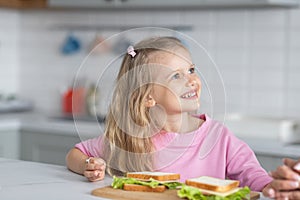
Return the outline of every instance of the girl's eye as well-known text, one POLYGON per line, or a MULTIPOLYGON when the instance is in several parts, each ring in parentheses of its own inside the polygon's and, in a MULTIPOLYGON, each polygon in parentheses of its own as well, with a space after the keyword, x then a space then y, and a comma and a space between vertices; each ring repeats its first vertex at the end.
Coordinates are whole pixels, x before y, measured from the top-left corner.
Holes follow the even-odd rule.
POLYGON ((191 74, 195 73, 195 68, 193 67, 188 70, 189 74, 191 74))
POLYGON ((180 74, 178 73, 174 74, 171 78, 173 80, 179 79, 180 78, 180 74))

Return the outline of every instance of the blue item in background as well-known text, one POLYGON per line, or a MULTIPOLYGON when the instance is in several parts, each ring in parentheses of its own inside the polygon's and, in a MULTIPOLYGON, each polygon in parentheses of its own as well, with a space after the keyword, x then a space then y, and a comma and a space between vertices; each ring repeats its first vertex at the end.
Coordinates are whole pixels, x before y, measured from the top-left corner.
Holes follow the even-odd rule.
POLYGON ((78 38, 77 38, 73 35, 69 34, 71 35, 68 35, 61 49, 61 51, 64 55, 68 55, 78 52, 81 48, 81 44, 78 38))

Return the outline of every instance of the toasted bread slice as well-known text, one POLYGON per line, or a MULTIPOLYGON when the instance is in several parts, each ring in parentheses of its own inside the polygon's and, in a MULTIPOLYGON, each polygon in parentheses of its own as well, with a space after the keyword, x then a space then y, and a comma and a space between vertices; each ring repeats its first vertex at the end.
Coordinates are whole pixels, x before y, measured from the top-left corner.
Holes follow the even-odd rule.
POLYGON ((188 179, 186 181, 186 185, 193 186, 202 189, 217 192, 227 192, 236 188, 239 186, 239 181, 233 180, 227 180, 210 177, 206 176, 203 176, 198 178, 188 179))
POLYGON ((151 178, 160 181, 176 181, 180 179, 180 174, 173 173, 157 172, 128 172, 127 175, 127 177, 139 179, 144 180, 149 180, 151 178))
POLYGON ((150 192, 164 192, 166 189, 167 188, 163 185, 156 186, 155 188, 151 188, 150 186, 146 186, 133 184, 124 184, 124 185, 123 189, 129 191, 133 191, 150 192))

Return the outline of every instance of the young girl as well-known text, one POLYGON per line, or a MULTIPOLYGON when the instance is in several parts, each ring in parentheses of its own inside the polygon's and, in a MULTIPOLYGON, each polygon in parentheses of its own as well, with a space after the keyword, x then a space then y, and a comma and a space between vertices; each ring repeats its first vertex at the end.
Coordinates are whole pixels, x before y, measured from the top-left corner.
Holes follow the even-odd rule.
POLYGON ((192 115, 200 106, 201 81, 197 74, 189 52, 178 39, 171 37, 155 37, 140 42, 134 47, 130 47, 124 58, 119 72, 115 89, 106 122, 106 128, 103 136, 85 141, 78 144, 69 152, 66 158, 68 168, 77 173, 82 174, 92 181, 97 181, 104 178, 105 170, 110 175, 122 175, 126 172, 133 171, 152 171, 173 172, 181 174, 181 181, 202 175, 239 180, 241 186, 249 186, 252 190, 261 191, 268 188, 272 179, 268 175, 260 166, 252 150, 243 142, 238 139, 223 125, 211 119, 206 115, 192 115))

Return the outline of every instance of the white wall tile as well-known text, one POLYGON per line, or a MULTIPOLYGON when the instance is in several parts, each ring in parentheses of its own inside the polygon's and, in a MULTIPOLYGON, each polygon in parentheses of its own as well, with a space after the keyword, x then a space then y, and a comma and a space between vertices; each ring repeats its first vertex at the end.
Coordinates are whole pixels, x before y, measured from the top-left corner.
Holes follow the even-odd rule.
POLYGON ((290 89, 296 89, 294 90, 298 89, 300 93, 300 69, 297 70, 293 70, 289 71, 288 75, 287 76, 287 80, 288 82, 287 87, 290 89))
POLYGON ((257 115, 270 116, 279 116, 283 113, 283 109, 282 109, 286 101, 285 102, 283 90, 277 89, 272 90, 264 89, 260 89, 252 90, 247 108, 248 108, 247 112, 251 114, 257 115))
POLYGON ((290 11, 289 9, 288 17, 289 15, 289 20, 288 24, 290 25, 291 29, 295 29, 299 30, 300 28, 300 20, 299 22, 300 14, 300 9, 291 9, 290 11))
MULTIPOLYGON (((296 110, 294 111, 300 112, 300 108, 299 104, 300 100, 300 89, 289 89, 288 92, 287 98, 285 99, 288 106, 286 107, 290 110, 296 110)), ((298 114, 299 117, 299 113, 298 114)))
POLYGON ((288 48, 288 53, 289 51, 287 61, 289 65, 289 66, 286 67, 295 68, 299 68, 300 66, 300 57, 299 59, 300 52, 300 48, 290 48, 289 50, 288 48))
POLYGON ((0 7, 0 26, 3 31, 5 30, 8 31, 16 31, 19 27, 18 28, 19 22, 19 13, 17 11, 13 10, 1 9, 0 7))
POLYGON ((248 101, 247 97, 247 93, 248 93, 247 89, 242 87, 236 87, 232 86, 229 88, 225 88, 226 90, 226 103, 227 113, 241 113, 245 112, 245 108, 247 105, 247 101, 248 101))
POLYGON ((263 9, 260 9, 256 10, 252 10, 250 13, 251 28, 255 30, 280 30, 284 28, 286 24, 286 21, 288 17, 288 13, 289 11, 285 9, 277 9, 271 10, 273 9, 267 10, 263 9))
POLYGON ((192 38, 191 39, 195 40, 198 44, 208 51, 208 48, 214 45, 215 41, 213 37, 213 35, 212 31, 208 30, 204 30, 196 28, 193 28, 193 31, 190 31, 184 34, 188 34, 186 35, 192 38))
POLYGON ((247 49, 244 47, 220 47, 217 49, 216 56, 216 60, 218 64, 222 69, 225 68, 225 69, 232 68, 238 69, 245 68, 245 66, 247 63, 247 49))
POLYGON ((182 14, 181 16, 181 12, 177 11, 166 11, 162 12, 155 12, 152 16, 152 23, 154 26, 157 25, 182 25, 184 20, 182 14))
POLYGON ((119 14, 115 12, 108 11, 104 11, 102 12, 90 12, 89 15, 89 24, 97 26, 106 25, 110 25, 115 26, 113 25, 118 25, 122 24, 124 15, 124 13, 122 10, 119 14))
POLYGON ((223 47, 229 47, 227 48, 234 47, 245 47, 243 46, 247 45, 247 32, 244 30, 237 30, 225 31, 221 30, 217 32, 216 37, 216 45, 223 47))
POLYGON ((17 77, 18 72, 13 62, 3 62, 2 60, 0 70, 1 71, 0 76, 0 94, 2 94, 6 95, 10 93, 16 93, 17 91, 17 86, 18 82, 17 77))
POLYGON ((22 20, 20 24, 21 28, 27 30, 32 30, 32 29, 36 30, 40 30, 47 27, 49 24, 47 23, 50 20, 47 20, 47 21, 45 19, 49 19, 42 16, 47 15, 46 13, 37 12, 27 11, 28 12, 24 11, 22 13, 22 20))
POLYGON ((197 28, 204 30, 210 29, 210 28, 215 26, 216 24, 215 16, 212 11, 202 10, 204 11, 192 10, 187 10, 189 11, 184 11, 182 15, 182 19, 184 24, 191 25, 197 28))
POLYGON ((252 68, 254 68, 258 70, 263 69, 269 69, 271 70, 275 68, 279 69, 283 68, 286 63, 285 52, 285 48, 252 48, 254 47, 250 48, 250 53, 249 57, 250 61, 249 61, 252 68))
POLYGON ((270 47, 274 48, 283 47, 285 44, 285 31, 284 29, 280 29, 275 31, 269 30, 262 31, 258 28, 259 29, 253 30, 250 33, 251 40, 250 38, 251 47, 252 46, 253 46, 257 48, 264 47, 270 47))
POLYGON ((0 9, 0 67, 0 94, 7 95, 13 93, 17 93, 19 83, 18 80, 19 71, 18 70, 18 51, 17 47, 18 37, 19 19, 19 15, 17 11, 11 10, 0 9))
POLYGON ((253 69, 255 70, 251 70, 250 79, 250 85, 253 89, 255 91, 258 89, 269 89, 275 93, 276 90, 280 90, 283 88, 284 84, 284 75, 281 70, 268 70, 260 69, 262 70, 257 70, 253 69))
POLYGON ((278 89, 270 90, 272 89, 266 90, 268 89, 257 89, 251 93, 250 104, 250 105, 255 107, 278 108, 282 105, 283 101, 283 94, 282 90, 278 89), (275 91, 277 92, 274 92, 275 91))
POLYGON ((246 85, 246 74, 242 71, 244 70, 232 69, 221 69, 221 75, 224 81, 225 85, 225 87, 229 89, 230 91, 231 87, 237 87, 237 85, 240 89, 241 91, 246 85))
POLYGON ((216 22, 218 31, 230 31, 240 30, 242 31, 246 29, 249 22, 248 21, 248 11, 246 10, 226 10, 224 11, 220 10, 213 13, 216 15, 216 22))
MULTIPOLYGON (((41 18, 45 18, 49 24, 49 25, 52 24, 57 25, 55 24, 62 25, 86 25, 90 24, 90 16, 88 11, 76 11, 66 10, 64 11, 60 11, 49 13, 44 14, 43 12, 37 13, 41 18)), ((101 19, 96 19, 99 21, 101 21, 101 19)), ((31 14, 30 14, 31 16, 33 15, 31 14)))
POLYGON ((300 48, 300 29, 298 30, 293 30, 293 29, 289 31, 289 46, 292 48, 300 48))
MULTIPOLYGON (((130 12, 126 11, 114 12, 114 15, 117 17, 112 18, 112 20, 109 19, 106 21, 111 22, 109 21, 115 20, 115 24, 117 25, 121 24, 120 23, 121 20, 123 25, 140 26, 150 26, 153 24, 154 18, 153 20, 153 15, 159 14, 161 13, 150 11, 140 11, 136 10, 135 12, 134 10, 130 12)), ((176 20, 180 20, 179 13, 174 15, 175 17, 176 15, 176 20)), ((163 24, 163 22, 165 20, 161 20, 163 24)), ((107 12, 106 16, 108 14, 107 12)))

